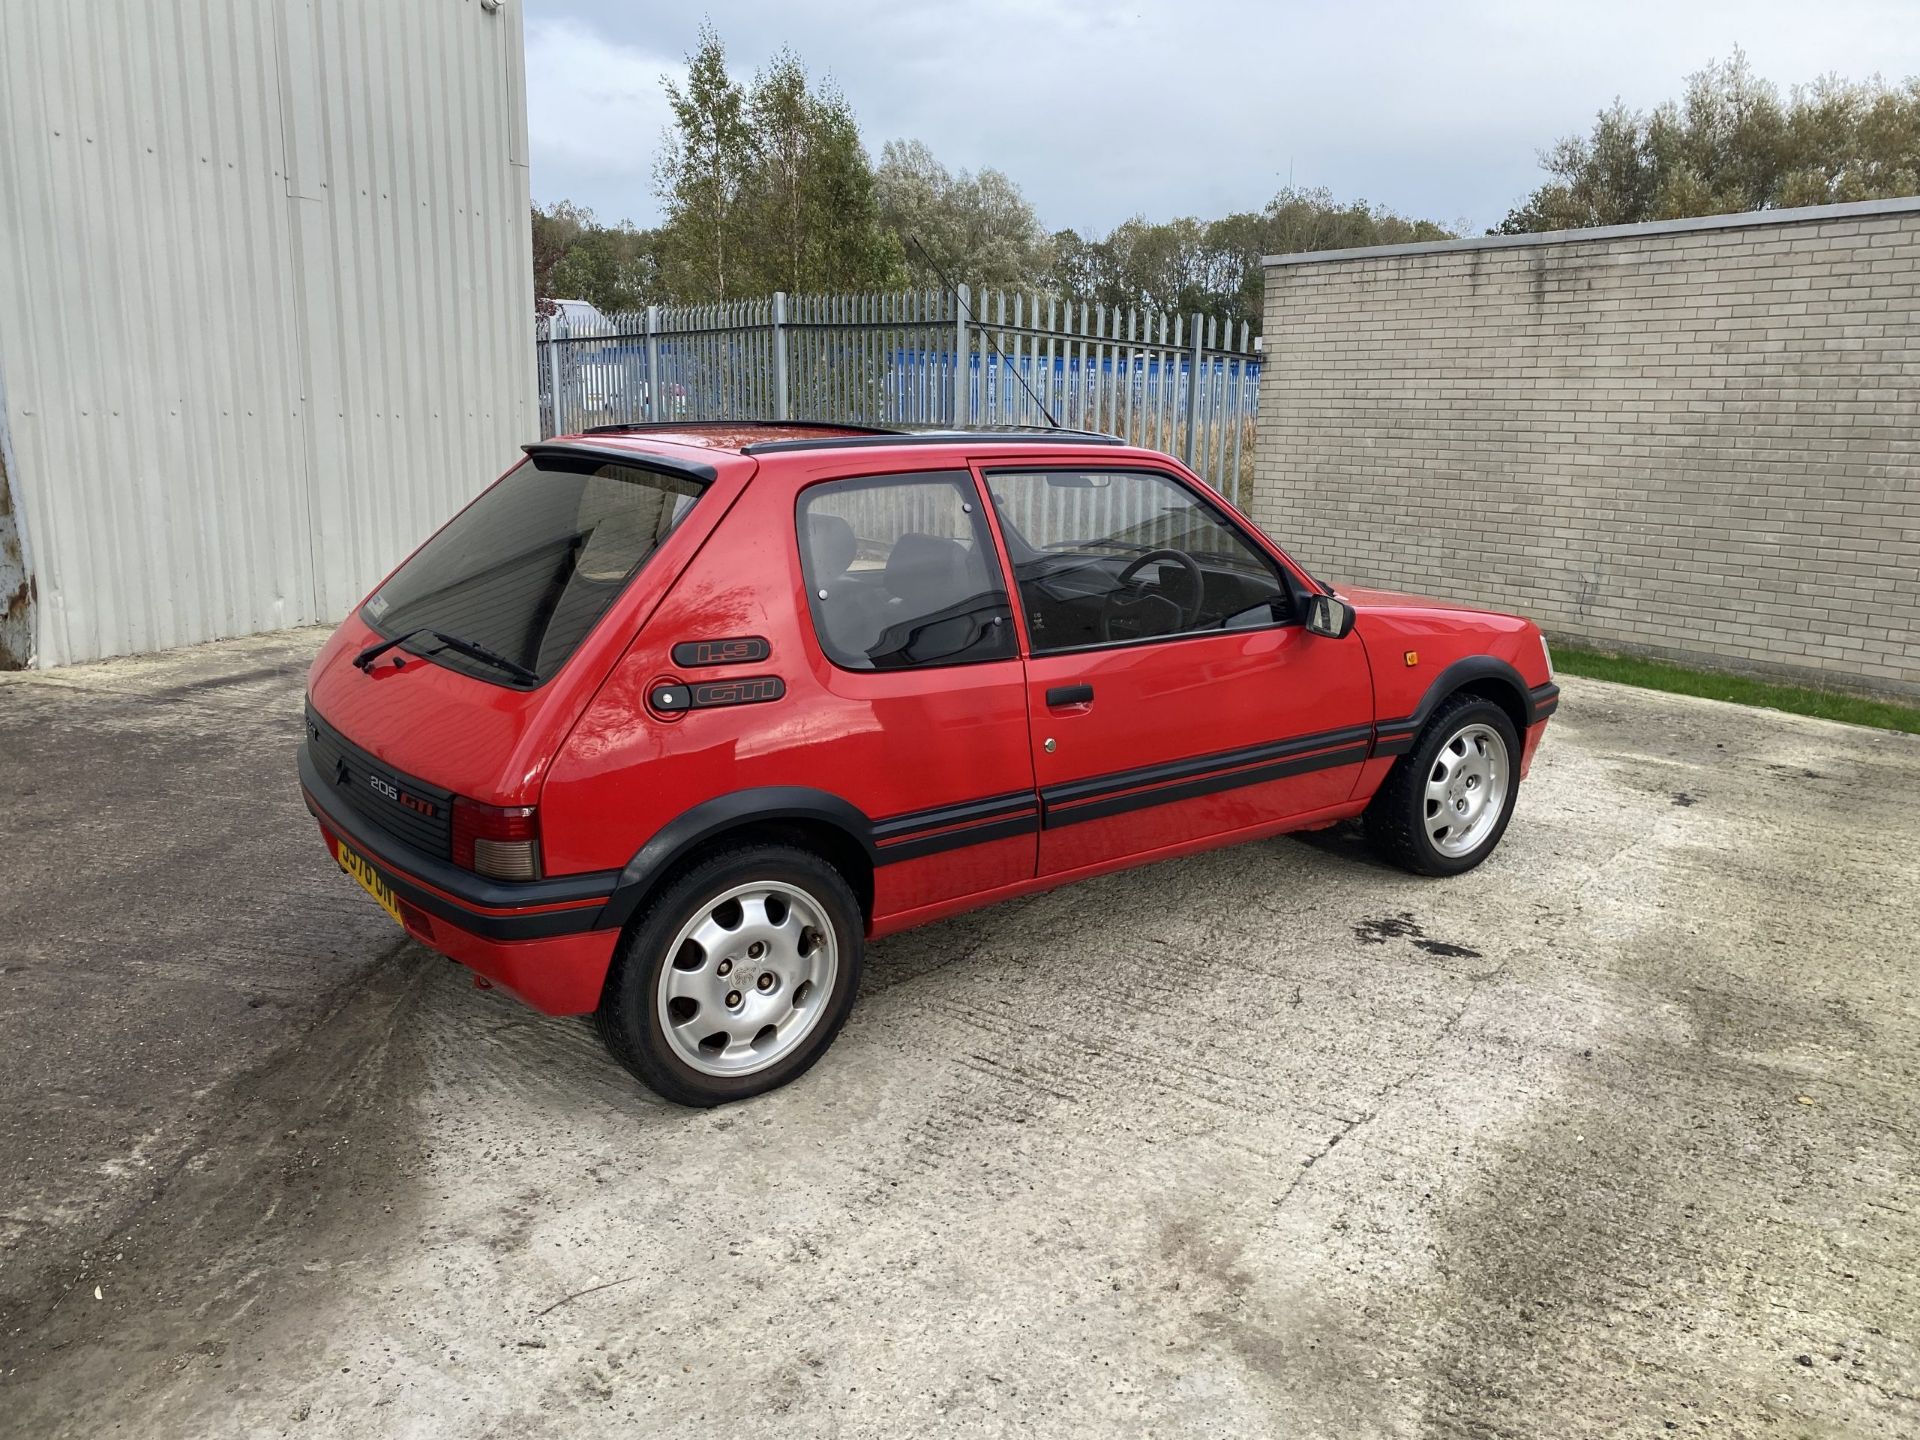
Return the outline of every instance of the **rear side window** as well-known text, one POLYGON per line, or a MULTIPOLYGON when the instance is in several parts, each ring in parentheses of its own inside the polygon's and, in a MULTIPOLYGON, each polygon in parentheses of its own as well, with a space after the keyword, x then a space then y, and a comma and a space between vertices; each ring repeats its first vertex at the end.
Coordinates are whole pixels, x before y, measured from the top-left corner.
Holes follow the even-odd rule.
MULTIPOLYGON (((559 669, 653 552, 693 506, 702 487, 696 482, 586 455, 565 458, 545 454, 511 471, 416 552, 362 608, 365 620, 388 639, 421 629, 436 630, 496 653, 544 681, 559 669)), ((514 674, 422 633, 405 646, 454 669, 497 683, 516 684, 514 674)))
POLYGON ((804 490, 797 507, 798 540, 816 634, 827 656, 844 668, 863 670, 890 670, 1011 658, 1015 653, 1009 603, 989 533, 970 476, 965 472, 940 472, 832 482, 804 490))

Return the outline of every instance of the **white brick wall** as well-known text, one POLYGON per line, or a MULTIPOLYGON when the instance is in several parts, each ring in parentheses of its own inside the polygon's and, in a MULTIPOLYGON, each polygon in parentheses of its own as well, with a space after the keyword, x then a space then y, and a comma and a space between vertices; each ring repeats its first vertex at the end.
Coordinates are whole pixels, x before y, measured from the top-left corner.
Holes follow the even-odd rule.
POLYGON ((1408 589, 1525 612, 1557 636, 1689 662, 1911 696, 1920 695, 1920 211, 1860 216, 1852 206, 1823 218, 1498 248, 1455 248, 1266 266, 1266 334, 1253 514, 1303 561, 1329 579, 1408 589))

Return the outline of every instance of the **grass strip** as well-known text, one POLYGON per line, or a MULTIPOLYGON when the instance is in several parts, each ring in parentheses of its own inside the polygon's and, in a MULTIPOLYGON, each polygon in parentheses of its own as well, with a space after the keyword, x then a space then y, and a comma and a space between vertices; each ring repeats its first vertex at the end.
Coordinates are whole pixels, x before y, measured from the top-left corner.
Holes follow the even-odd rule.
POLYGON ((1702 697, 1890 730, 1920 734, 1920 707, 1834 692, 1700 670, 1663 661, 1616 655, 1553 644, 1555 671, 1667 692, 1702 697))

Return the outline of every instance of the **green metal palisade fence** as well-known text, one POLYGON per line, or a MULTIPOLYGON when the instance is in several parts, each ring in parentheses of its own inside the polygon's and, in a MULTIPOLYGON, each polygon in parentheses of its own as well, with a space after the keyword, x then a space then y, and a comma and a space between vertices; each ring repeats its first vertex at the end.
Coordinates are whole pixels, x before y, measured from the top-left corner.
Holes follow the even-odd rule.
POLYGON ((1106 432, 1180 457, 1224 496, 1241 500, 1243 467, 1249 470, 1261 358, 1245 324, 1232 328, 1211 318, 1069 303, 1031 294, 984 291, 976 298, 964 284, 955 290, 771 297, 701 306, 664 306, 608 317, 582 314, 574 305, 538 323, 537 345, 542 433, 552 435, 617 423, 738 418, 947 425, 1045 424, 1044 408, 1060 426, 1106 432))

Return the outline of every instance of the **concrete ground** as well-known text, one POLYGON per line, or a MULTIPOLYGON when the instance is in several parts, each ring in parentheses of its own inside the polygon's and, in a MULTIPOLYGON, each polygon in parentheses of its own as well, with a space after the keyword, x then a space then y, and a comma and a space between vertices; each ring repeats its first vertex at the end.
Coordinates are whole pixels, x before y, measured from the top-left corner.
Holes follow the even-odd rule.
POLYGON ((993 909, 874 946, 856 1014, 826 1060, 788 1090, 719 1112, 670 1109, 609 1064, 583 1021, 542 1019, 406 942, 323 854, 291 776, 307 631, 0 682, 0 1431, 9 1436, 918 1434, 1911 1436, 1920 1432, 1920 941, 1920 740, 1573 679, 1501 852, 1468 877, 1420 882, 1372 864, 1349 832, 1241 847, 993 909))

